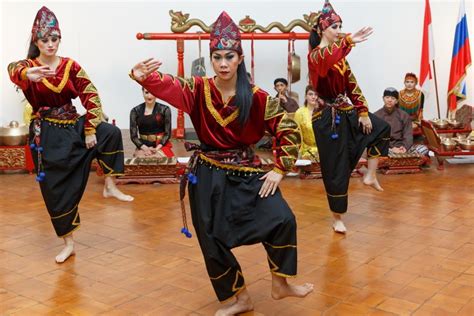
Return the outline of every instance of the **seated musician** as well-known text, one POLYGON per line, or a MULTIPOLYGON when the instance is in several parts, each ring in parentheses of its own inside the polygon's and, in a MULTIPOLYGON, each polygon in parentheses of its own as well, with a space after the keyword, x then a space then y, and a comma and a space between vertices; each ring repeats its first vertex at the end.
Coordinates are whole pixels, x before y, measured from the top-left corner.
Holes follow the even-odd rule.
POLYGON ((145 102, 133 108, 130 113, 130 134, 132 142, 137 146, 133 157, 173 157, 172 145, 170 141, 171 133, 171 111, 169 107, 163 104, 156 102, 156 98, 146 90, 142 88, 143 95, 145 102))
POLYGON ((289 94, 288 89, 288 81, 284 78, 278 78, 274 80, 274 88, 277 92, 276 98, 277 96, 280 100, 280 104, 284 110, 288 113, 293 113, 297 111, 299 107, 297 101, 292 98, 289 94))
MULTIPOLYGON (((290 118, 292 118, 291 115, 297 111, 299 107, 298 102, 290 96, 288 89, 288 81, 284 78, 276 78, 274 81, 274 88, 277 93, 275 97, 279 98, 281 107, 290 115, 290 118)), ((266 133, 262 138, 256 145, 257 149, 266 150, 271 150, 274 144, 273 145, 274 140, 272 136, 266 133)))
POLYGON ((310 160, 314 162, 319 162, 319 157, 312 125, 312 117, 313 113, 318 109, 319 105, 319 98, 315 89, 311 85, 307 85, 305 92, 305 98, 304 107, 301 107, 296 111, 294 119, 299 126, 301 131, 302 140, 300 150, 300 158, 310 160))
POLYGON ((402 110, 406 112, 411 118, 412 122, 412 126, 414 129, 418 129, 421 123, 420 123, 423 118, 424 96, 423 92, 417 88, 418 80, 417 76, 413 73, 406 73, 404 81, 405 88, 401 90, 399 94, 399 98, 398 107, 402 110))
POLYGON ((384 106, 373 114, 387 122, 391 128, 391 132, 389 150, 390 155, 396 154, 413 153, 417 152, 424 155, 428 155, 428 150, 425 145, 417 144, 413 145, 413 129, 411 116, 397 106, 399 98, 399 92, 394 88, 388 87, 383 94, 383 98, 384 106))

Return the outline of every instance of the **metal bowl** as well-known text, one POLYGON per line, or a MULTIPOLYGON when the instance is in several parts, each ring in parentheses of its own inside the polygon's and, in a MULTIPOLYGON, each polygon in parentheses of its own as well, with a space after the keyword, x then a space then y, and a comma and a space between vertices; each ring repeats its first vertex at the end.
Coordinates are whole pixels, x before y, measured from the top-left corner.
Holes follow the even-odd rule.
POLYGON ((461 128, 463 126, 462 122, 454 120, 448 120, 449 127, 450 125, 453 128, 461 128))
POLYGON ((440 129, 444 129, 448 127, 448 121, 444 119, 433 119, 431 121, 436 128, 440 129))
POLYGON ((442 142, 442 146, 445 152, 446 151, 453 151, 456 147, 456 142, 453 140, 449 138, 447 138, 442 142))
POLYGON ((459 144, 459 143, 467 140, 466 136, 460 135, 457 136, 451 139, 453 140, 457 143, 459 144))
POLYGON ((20 125, 17 121, 11 121, 7 127, 0 127, 0 145, 9 146, 18 146, 25 145, 27 142, 29 131, 28 126, 24 125, 20 125))
POLYGON ((459 142, 460 147, 464 150, 474 151, 474 141, 468 140, 466 138, 466 140, 459 142))

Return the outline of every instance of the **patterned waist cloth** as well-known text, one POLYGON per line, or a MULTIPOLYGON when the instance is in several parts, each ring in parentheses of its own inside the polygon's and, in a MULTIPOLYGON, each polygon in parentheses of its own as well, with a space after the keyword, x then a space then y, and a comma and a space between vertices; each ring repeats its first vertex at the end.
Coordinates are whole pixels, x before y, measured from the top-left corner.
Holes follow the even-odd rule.
POLYGON ((323 109, 327 107, 335 108, 336 110, 347 111, 351 110, 354 108, 349 99, 346 95, 340 94, 335 98, 321 98, 324 102, 322 106, 321 105, 321 109, 323 109))
POLYGON ((344 94, 340 94, 335 98, 322 98, 323 102, 318 112, 313 115, 313 120, 317 119, 322 116, 322 112, 325 108, 329 108, 331 111, 331 136, 330 136, 333 140, 337 140, 339 137, 337 130, 339 125, 341 121, 340 113, 348 113, 354 109, 354 106, 350 102, 349 98, 344 94))
POLYGON ((80 116, 77 112, 76 108, 70 103, 69 103, 59 107, 46 107, 48 106, 41 107, 36 111, 32 117, 32 120, 44 120, 56 123, 65 124, 74 124, 80 116))

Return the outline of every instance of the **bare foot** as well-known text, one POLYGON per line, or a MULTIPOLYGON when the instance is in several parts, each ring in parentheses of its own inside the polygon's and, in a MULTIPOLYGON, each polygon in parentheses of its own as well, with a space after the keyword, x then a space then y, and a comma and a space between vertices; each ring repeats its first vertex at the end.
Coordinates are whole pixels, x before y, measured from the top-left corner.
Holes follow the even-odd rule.
POLYGON ((103 194, 104 198, 114 197, 115 198, 121 201, 129 202, 134 200, 134 198, 132 196, 128 195, 125 194, 118 189, 116 188, 107 188, 105 185, 104 187, 103 194))
POLYGON ((367 167, 363 166, 362 167, 358 169, 359 173, 360 173, 364 176, 366 176, 368 174, 368 170, 367 167))
POLYGON ((385 190, 380 186, 380 185, 377 179, 378 178, 374 178, 367 176, 366 175, 363 179, 363 183, 366 185, 373 187, 376 190, 381 192, 385 190))
POLYGON ((333 228, 335 232, 343 234, 345 234, 347 230, 342 220, 335 220, 333 224, 333 228))
POLYGON ((242 292, 237 295, 236 300, 234 303, 218 310, 215 314, 215 316, 225 316, 236 315, 242 313, 248 312, 253 310, 254 308, 253 304, 248 293, 246 289, 245 288, 242 292))
POLYGON ((272 288, 271 295, 273 299, 277 300, 292 296, 293 297, 297 297, 302 298, 306 296, 313 291, 314 285, 310 283, 306 283, 302 285, 292 285, 287 283, 286 279, 278 276, 273 276, 272 281, 272 288), (275 279, 277 278, 282 278, 279 280, 275 279))
POLYGON ((74 244, 73 240, 71 236, 63 238, 65 242, 65 246, 62 250, 56 257, 55 259, 57 263, 62 263, 67 260, 70 256, 75 255, 74 248, 74 244))
POLYGON ((125 194, 118 189, 115 183, 114 177, 112 176, 106 176, 104 185, 103 194, 104 198, 114 197, 115 198, 121 201, 129 202, 134 200, 133 196, 127 195, 125 194))

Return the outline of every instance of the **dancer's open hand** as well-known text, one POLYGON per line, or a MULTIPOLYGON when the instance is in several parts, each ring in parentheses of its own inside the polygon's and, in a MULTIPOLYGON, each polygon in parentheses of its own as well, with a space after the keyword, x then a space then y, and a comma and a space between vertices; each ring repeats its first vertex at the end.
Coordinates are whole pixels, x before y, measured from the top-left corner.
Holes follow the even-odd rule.
POLYGON ((360 116, 359 119, 359 124, 362 125, 362 130, 364 134, 370 134, 372 130, 372 123, 369 117, 367 116, 360 116))
POLYGON ((86 135, 85 140, 87 150, 88 149, 93 148, 97 143, 96 135, 94 134, 90 134, 92 135, 86 135))
POLYGON ((267 197, 271 194, 273 196, 277 189, 279 184, 283 178, 283 175, 272 170, 264 175, 258 180, 265 180, 259 192, 260 197, 262 198, 267 197))
POLYGON ((155 71, 159 69, 159 68, 162 64, 162 62, 158 60, 153 58, 150 58, 137 64, 132 68, 132 74, 137 81, 141 81, 145 80, 148 75, 155 71))
POLYGON ((49 66, 45 65, 46 66, 32 67, 28 68, 26 72, 26 76, 30 81, 37 82, 41 81, 44 78, 50 77, 54 77, 56 73, 55 72, 55 71, 50 69, 49 66))
POLYGON ((351 35, 352 41, 355 43, 359 43, 367 40, 369 36, 373 33, 373 29, 370 27, 364 27, 358 31, 354 34, 351 35))

